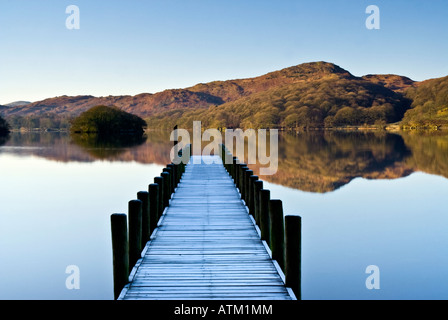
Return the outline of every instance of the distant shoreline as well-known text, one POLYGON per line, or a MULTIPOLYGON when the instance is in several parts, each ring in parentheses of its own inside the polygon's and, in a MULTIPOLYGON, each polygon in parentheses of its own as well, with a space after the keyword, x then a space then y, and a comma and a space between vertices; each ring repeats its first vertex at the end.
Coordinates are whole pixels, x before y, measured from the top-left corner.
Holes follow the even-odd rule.
MULTIPOLYGON (((430 126, 420 127, 394 124, 389 125, 373 126, 355 126, 333 127, 325 127, 281 128, 266 128, 269 129, 276 129, 280 131, 289 132, 296 132, 319 131, 344 131, 348 132, 359 131, 385 131, 389 132, 412 131, 444 131, 448 130, 448 126, 430 126)), ((20 129, 10 129, 10 132, 19 133, 69 133, 71 129, 65 129, 49 128, 43 129, 39 128, 27 129, 22 128, 20 129)), ((167 129, 146 128, 145 132, 152 131, 166 131, 167 129)))

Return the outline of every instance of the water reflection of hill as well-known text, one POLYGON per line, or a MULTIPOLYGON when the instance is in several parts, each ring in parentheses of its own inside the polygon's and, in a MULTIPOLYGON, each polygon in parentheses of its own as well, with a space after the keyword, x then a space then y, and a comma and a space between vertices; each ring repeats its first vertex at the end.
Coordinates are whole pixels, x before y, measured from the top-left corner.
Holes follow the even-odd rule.
POLYGON ((117 157, 130 148, 136 147, 143 144, 146 140, 146 136, 129 134, 117 134, 104 136, 96 134, 83 133, 81 134, 75 134, 71 135, 71 140, 77 145, 81 147, 92 156, 98 159, 107 159, 117 157))
POLYGON ((165 141, 169 141, 169 133, 165 132, 157 132, 148 136, 152 139, 140 140, 133 139, 126 141, 114 139, 110 140, 99 139, 93 136, 85 137, 71 137, 65 133, 12 133, 10 139, 4 146, 3 151, 6 152, 12 148, 11 152, 15 154, 32 155, 46 158, 52 160, 63 162, 91 162, 99 160, 130 162, 166 164, 170 162, 169 154, 171 145, 165 141))
POLYGON ((442 176, 448 179, 448 136, 447 132, 435 131, 430 132, 426 131, 414 131, 410 132, 404 132, 400 134, 402 136, 406 145, 410 147, 412 151, 412 155, 405 160, 406 164, 410 167, 414 168, 419 171, 442 176))
MULTIPOLYGON (((402 164, 403 160, 411 154, 400 136, 383 133, 379 134, 368 132, 340 132, 326 131, 324 132, 304 132, 297 135, 283 134, 279 142, 279 167, 276 175, 262 177, 267 181, 311 192, 326 192, 334 190, 341 186, 346 184, 356 177, 361 177, 374 179, 383 178, 397 178, 410 174, 413 170, 402 164)), ((257 166, 253 166, 255 172, 259 172, 257 166)))
MULTIPOLYGON (((279 143, 279 168, 277 174, 263 177, 264 180, 309 192, 325 192, 332 191, 348 183, 356 177, 362 177, 368 179, 394 179, 407 176, 414 172, 419 171, 442 176, 448 178, 448 134, 440 132, 403 132, 399 134, 392 134, 384 132, 338 132, 327 131, 323 132, 300 133, 296 136, 288 134, 282 134, 279 143)), ((252 166, 255 172, 258 173, 258 166, 252 166)))
MULTIPOLYGON (((272 176, 261 176, 263 180, 310 192, 329 192, 346 184, 356 177, 362 177, 368 179, 393 179, 406 176, 416 171, 420 171, 443 176, 448 178, 448 135, 437 133, 410 133, 392 134, 381 132, 337 132, 327 131, 302 133, 296 135, 284 133, 279 134, 279 165, 277 173, 272 176)), ((169 154, 172 145, 169 139, 170 131, 154 131, 148 133, 146 141, 123 142, 118 144, 95 141, 75 141, 63 133, 12 133, 0 152, 12 152, 16 154, 33 155, 57 161, 68 162, 72 161, 89 162, 98 160, 149 163, 164 165, 170 162, 169 154)), ((259 169, 259 165, 250 165, 257 175, 259 169)))

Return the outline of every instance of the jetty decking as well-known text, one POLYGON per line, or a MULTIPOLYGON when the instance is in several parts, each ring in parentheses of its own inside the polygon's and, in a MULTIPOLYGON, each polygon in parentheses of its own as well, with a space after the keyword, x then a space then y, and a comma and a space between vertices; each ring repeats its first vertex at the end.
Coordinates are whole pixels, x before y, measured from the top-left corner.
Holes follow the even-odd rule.
POLYGON ((285 276, 276 261, 272 260, 269 247, 260 238, 260 231, 242 199, 231 177, 226 170, 219 155, 207 159, 201 156, 192 156, 170 201, 145 247, 139 260, 130 273, 129 282, 120 293, 118 300, 158 299, 165 300, 213 299, 226 300, 242 299, 247 300, 287 300, 296 299, 293 291, 285 286, 285 276), (200 157, 202 164, 194 164, 193 157, 200 157), (204 160, 215 160, 215 164, 204 164, 204 160))

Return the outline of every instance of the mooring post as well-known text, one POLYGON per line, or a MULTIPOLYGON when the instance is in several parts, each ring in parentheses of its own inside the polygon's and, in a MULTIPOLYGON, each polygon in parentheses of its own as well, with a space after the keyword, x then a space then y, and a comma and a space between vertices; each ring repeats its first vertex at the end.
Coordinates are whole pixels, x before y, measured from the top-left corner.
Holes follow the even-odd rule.
POLYGON ((226 169, 230 176, 231 174, 232 163, 229 163, 227 162, 228 160, 231 156, 230 151, 229 153, 226 149, 223 159, 223 163, 226 169))
POLYGON ((171 191, 170 193, 171 188, 170 183, 170 173, 165 171, 166 172, 162 172, 161 175, 164 179, 163 195, 164 197, 164 208, 168 207, 169 205, 169 201, 171 197, 171 191))
POLYGON ((239 162, 237 158, 238 157, 233 157, 232 170, 232 177, 235 184, 237 180, 237 167, 239 166, 239 162))
POLYGON ((234 181, 236 188, 239 188, 239 177, 240 163, 239 159, 236 159, 235 162, 235 170, 234 168, 235 176, 234 181))
POLYGON ((296 296, 297 300, 301 300, 301 241, 302 225, 300 216, 290 215, 286 215, 285 218, 285 282, 286 286, 291 288, 296 296))
POLYGON ((141 238, 142 240, 141 245, 141 249, 145 247, 150 238, 150 218, 149 197, 149 192, 145 191, 141 191, 137 193, 137 199, 141 201, 142 203, 142 234, 141 238))
POLYGON ((285 270, 284 267, 284 219, 283 214, 282 201, 276 199, 269 201, 269 208, 270 230, 270 246, 272 253, 272 259, 276 260, 283 271, 285 270))
POLYGON ((159 190, 160 188, 158 184, 154 183, 155 184, 151 184, 148 186, 149 198, 149 209, 150 219, 149 217, 150 225, 150 236, 154 230, 157 226, 157 225, 159 218, 159 200, 160 202, 159 194, 159 190))
POLYGON ((260 222, 261 240, 264 240, 270 247, 270 227, 269 212, 270 190, 266 189, 262 189, 260 190, 259 199, 259 216, 260 222))
POLYGON ((258 180, 258 176, 254 175, 251 175, 249 178, 249 213, 254 217, 252 218, 256 219, 255 206, 255 198, 254 190, 255 186, 254 182, 258 180))
POLYGON ((245 197, 244 199, 246 203, 246 205, 249 209, 250 197, 250 187, 251 185, 250 176, 254 175, 253 174, 253 170, 249 170, 251 169, 245 171, 245 183, 244 190, 245 197))
POLYGON ((141 246, 142 230, 142 202, 139 200, 131 200, 128 205, 129 233, 129 263, 132 268, 135 265, 138 259, 140 259, 142 250, 141 246))
POLYGON ((238 189, 240 190, 241 198, 242 200, 243 198, 243 193, 244 175, 244 171, 246 167, 247 169, 247 165, 243 162, 242 164, 241 162, 238 168, 238 189))
POLYGON ((160 176, 154 178, 154 183, 158 185, 159 187, 158 193, 159 197, 158 204, 158 219, 156 220, 159 220, 163 213, 164 209, 164 193, 164 178, 160 176))
POLYGON ((127 218, 126 214, 119 213, 115 213, 111 215, 112 250, 113 260, 113 270, 114 292, 114 299, 116 300, 119 296, 124 286, 128 283, 129 271, 129 262, 128 239, 127 222, 127 218))
POLYGON ((163 172, 165 172, 169 173, 169 191, 170 197, 171 199, 171 195, 174 191, 174 185, 173 172, 173 168, 169 165, 167 165, 167 167, 163 169, 163 172))
POLYGON ((263 189, 263 181, 261 180, 257 180, 253 182, 253 203, 254 213, 255 217, 254 217, 257 224, 260 228, 260 232, 261 231, 260 214, 260 190, 263 189))
POLYGON ((240 182, 241 186, 240 190, 241 194, 241 199, 245 200, 245 183, 246 171, 250 169, 246 166, 248 165, 245 165, 241 167, 241 180, 240 182))
POLYGON ((172 180, 172 189, 171 191, 173 194, 177 185, 176 172, 176 167, 173 163, 167 165, 168 168, 171 168, 172 180))

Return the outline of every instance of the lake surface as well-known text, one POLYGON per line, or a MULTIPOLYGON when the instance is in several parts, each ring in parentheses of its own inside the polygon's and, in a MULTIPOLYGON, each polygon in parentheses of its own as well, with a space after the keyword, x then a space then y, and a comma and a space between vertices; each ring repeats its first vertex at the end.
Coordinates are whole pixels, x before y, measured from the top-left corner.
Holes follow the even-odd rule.
MULTIPOLYGON (((299 214, 303 218, 302 263, 302 299, 448 299, 448 232, 448 212, 446 202, 448 194, 448 136, 440 133, 363 133, 317 132, 279 135, 279 169, 274 176, 263 176, 264 187, 271 190, 271 198, 282 199, 285 214, 299 214), (367 290, 366 285, 368 265, 377 265, 380 271, 380 289, 367 290)), ((170 161, 169 156, 171 145, 168 132, 150 132, 146 139, 136 141, 102 142, 90 139, 73 140, 64 133, 12 133, 8 140, 0 142, 0 299, 113 299, 110 215, 116 212, 126 213, 128 201, 135 198, 138 191, 144 190, 170 161), (66 266, 77 265, 80 271, 80 290, 66 289, 66 266)), ((251 165, 256 173, 261 165, 251 165)))

